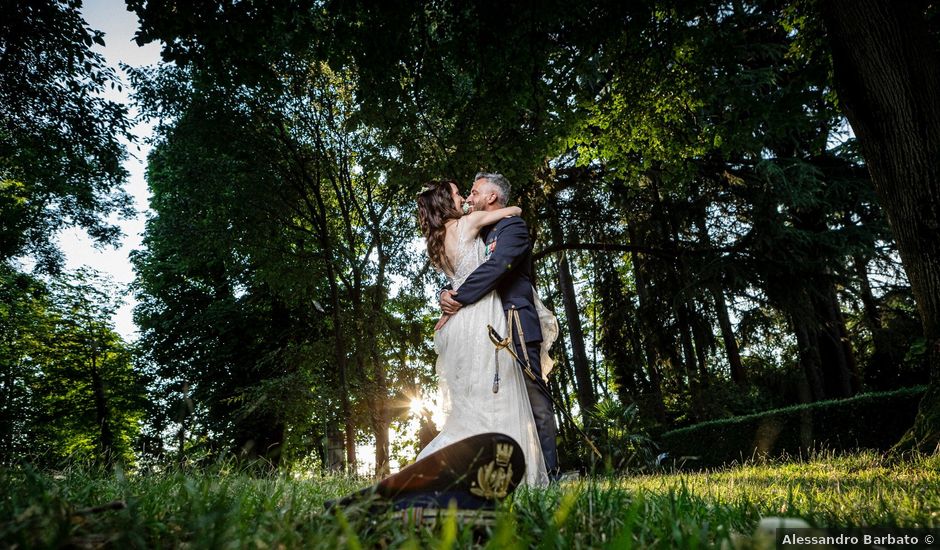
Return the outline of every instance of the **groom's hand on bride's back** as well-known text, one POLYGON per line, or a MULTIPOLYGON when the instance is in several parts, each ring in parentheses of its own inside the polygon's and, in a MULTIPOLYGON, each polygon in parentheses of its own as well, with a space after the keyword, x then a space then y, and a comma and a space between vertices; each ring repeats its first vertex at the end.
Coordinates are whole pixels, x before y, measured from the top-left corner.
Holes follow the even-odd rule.
POLYGON ((454 297, 457 293, 452 290, 445 290, 440 294, 439 303, 440 307, 444 314, 449 316, 455 314, 462 306, 462 304, 454 299, 454 297))

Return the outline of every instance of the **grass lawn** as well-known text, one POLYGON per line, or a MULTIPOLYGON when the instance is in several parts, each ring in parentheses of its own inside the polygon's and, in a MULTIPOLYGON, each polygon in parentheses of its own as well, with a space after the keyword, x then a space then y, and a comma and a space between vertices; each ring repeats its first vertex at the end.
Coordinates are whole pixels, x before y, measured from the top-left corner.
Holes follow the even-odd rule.
POLYGON ((202 472, 180 472, 155 475, 93 474, 81 467, 59 472, 38 472, 24 468, 0 470, 0 492, 7 496, 0 503, 0 547, 126 547, 262 548, 277 547, 368 548, 464 548, 469 547, 618 548, 639 547, 684 548, 755 545, 748 536, 763 516, 799 517, 818 527, 881 526, 940 527, 940 455, 892 465, 885 464, 878 455, 866 453, 842 456, 824 456, 800 462, 745 465, 720 472, 639 476, 599 476, 584 481, 562 483, 543 490, 520 491, 498 509, 495 522, 481 541, 477 531, 446 513, 436 524, 419 527, 408 526, 399 514, 371 514, 361 507, 352 507, 337 515, 324 513, 323 501, 346 494, 368 483, 357 478, 284 475, 252 476, 223 466, 202 472))

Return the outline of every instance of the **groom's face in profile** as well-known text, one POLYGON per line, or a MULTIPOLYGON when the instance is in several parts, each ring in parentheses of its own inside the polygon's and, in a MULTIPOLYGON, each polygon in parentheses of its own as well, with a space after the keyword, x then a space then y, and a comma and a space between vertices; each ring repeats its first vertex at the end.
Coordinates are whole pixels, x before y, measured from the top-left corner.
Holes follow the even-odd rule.
POLYGON ((483 211, 488 210, 490 205, 495 205, 496 194, 492 184, 487 180, 483 178, 475 180, 467 200, 471 205, 473 211, 483 211))

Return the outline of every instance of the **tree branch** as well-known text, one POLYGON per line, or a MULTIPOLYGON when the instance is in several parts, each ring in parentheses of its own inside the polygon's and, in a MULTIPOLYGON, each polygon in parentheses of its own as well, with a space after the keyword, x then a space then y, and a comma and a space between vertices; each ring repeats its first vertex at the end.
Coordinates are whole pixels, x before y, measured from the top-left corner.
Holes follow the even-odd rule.
POLYGON ((724 253, 736 252, 740 247, 717 247, 692 249, 688 248, 674 248, 668 249, 617 243, 562 243, 549 246, 533 254, 532 261, 536 262, 551 254, 566 250, 581 250, 629 252, 636 252, 669 258, 675 258, 687 254, 724 253))

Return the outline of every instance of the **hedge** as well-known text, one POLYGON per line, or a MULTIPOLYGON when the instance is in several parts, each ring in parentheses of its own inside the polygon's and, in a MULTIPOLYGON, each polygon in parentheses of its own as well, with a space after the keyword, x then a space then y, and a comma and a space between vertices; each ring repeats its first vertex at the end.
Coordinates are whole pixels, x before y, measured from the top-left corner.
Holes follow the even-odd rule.
POLYGON ((754 458, 769 458, 806 455, 811 450, 824 450, 843 451, 861 449, 887 450, 913 425, 919 402, 926 388, 920 386, 887 392, 871 393, 840 400, 825 401, 782 408, 755 414, 705 422, 663 433, 660 437, 660 446, 677 465, 693 468, 717 467, 754 458))

